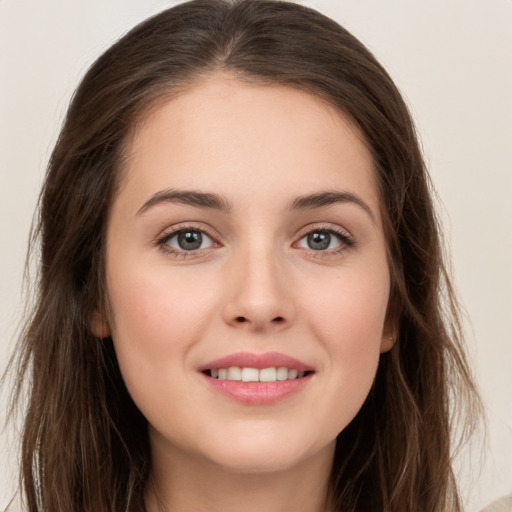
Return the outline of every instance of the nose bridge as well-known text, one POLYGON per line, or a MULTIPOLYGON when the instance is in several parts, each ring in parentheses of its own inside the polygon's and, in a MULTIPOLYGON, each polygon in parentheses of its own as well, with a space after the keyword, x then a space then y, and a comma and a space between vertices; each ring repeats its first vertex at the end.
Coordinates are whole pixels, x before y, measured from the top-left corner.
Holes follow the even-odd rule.
POLYGON ((291 322, 293 314, 293 309, 288 280, 288 273, 282 252, 275 241, 254 232, 250 238, 236 251, 231 262, 230 293, 225 308, 225 318, 228 323, 239 326, 244 325, 259 330, 278 326, 283 327, 291 322))

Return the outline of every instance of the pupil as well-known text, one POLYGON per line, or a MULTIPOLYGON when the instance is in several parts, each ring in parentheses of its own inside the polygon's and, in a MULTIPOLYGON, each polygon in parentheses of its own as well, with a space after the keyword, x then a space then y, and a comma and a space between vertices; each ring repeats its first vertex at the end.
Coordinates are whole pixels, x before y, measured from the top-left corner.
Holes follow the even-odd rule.
POLYGON ((182 250, 194 250, 199 249, 202 243, 202 236, 200 232, 181 232, 178 236, 178 244, 182 250))
POLYGON ((331 237, 329 233, 320 233, 312 233, 308 235, 308 245, 311 249, 316 250, 322 250, 326 249, 330 246, 331 237))

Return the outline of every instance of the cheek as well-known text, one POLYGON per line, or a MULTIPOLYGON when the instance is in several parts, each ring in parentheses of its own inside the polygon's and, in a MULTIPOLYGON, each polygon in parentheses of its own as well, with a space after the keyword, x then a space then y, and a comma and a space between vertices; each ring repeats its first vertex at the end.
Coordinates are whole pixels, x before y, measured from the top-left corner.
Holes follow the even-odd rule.
POLYGON ((133 266, 129 272, 123 272, 122 268, 111 274, 108 282, 109 298, 113 315, 113 330, 137 342, 157 345, 161 341, 166 346, 172 346, 171 341, 188 338, 198 326, 198 318, 202 318, 198 312, 208 309, 212 302, 208 288, 198 276, 171 273, 165 267, 146 270, 142 269, 133 271, 133 266))
POLYGON ((330 373, 332 377, 331 388, 334 393, 339 393, 343 396, 351 395, 355 405, 363 402, 373 382, 378 364, 389 295, 389 279, 387 273, 382 272, 376 275, 366 274, 345 275, 331 281, 328 285, 309 294, 304 311, 310 314, 310 324, 315 331, 315 337, 320 340, 329 356, 330 373))
POLYGON ((325 280, 322 286, 310 286, 304 296, 304 312, 311 312, 311 323, 319 330, 318 334, 328 342, 337 341, 333 348, 339 346, 358 353, 371 346, 380 345, 387 309, 389 293, 389 278, 387 272, 382 271, 374 274, 367 272, 355 273, 347 272, 329 280, 325 280))
POLYGON ((168 276, 163 268, 152 271, 134 270, 124 273, 122 267, 118 267, 109 277, 109 297, 112 313, 111 331, 118 360, 127 388, 135 395, 139 394, 137 389, 153 388, 159 379, 169 378, 175 371, 182 368, 186 361, 186 354, 203 333, 212 308, 212 299, 204 287, 198 292, 199 280, 168 276))

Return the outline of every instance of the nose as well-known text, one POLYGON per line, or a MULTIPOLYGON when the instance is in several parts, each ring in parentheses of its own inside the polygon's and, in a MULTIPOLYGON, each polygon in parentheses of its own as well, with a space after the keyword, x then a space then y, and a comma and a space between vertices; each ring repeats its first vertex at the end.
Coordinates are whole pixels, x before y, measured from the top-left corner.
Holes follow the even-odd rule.
POLYGON ((286 268, 286 263, 271 250, 254 252, 248 251, 234 261, 230 262, 229 275, 227 282, 228 294, 223 310, 224 321, 231 326, 256 332, 277 332, 288 328, 293 322, 295 314, 295 307, 293 297, 293 288, 289 273, 286 268))

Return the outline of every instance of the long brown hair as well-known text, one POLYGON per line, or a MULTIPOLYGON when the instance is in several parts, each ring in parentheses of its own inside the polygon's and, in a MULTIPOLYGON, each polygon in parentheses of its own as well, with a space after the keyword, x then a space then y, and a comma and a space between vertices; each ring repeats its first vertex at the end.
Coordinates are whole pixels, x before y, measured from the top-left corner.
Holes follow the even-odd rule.
POLYGON ((36 302, 20 342, 18 391, 28 382, 28 402, 22 440, 22 479, 29 511, 62 512, 143 511, 143 496, 151 466, 146 421, 133 403, 124 386, 110 339, 95 339, 90 329, 92 314, 105 304, 104 258, 106 222, 123 166, 123 144, 136 123, 147 110, 211 71, 223 70, 260 84, 279 84, 304 90, 324 98, 358 126, 373 157, 388 248, 392 284, 389 311, 398 326, 399 338, 391 351, 382 355, 374 385, 358 415, 338 437, 330 491, 332 509, 342 511, 433 512, 462 510, 452 467, 452 418, 460 415, 463 426, 469 426, 479 403, 463 352, 457 305, 444 265, 438 223, 433 209, 431 188, 409 111, 388 74, 360 42, 332 20, 304 6, 269 0, 195 0, 162 12, 139 25, 106 51, 85 75, 72 100, 47 170, 34 237, 40 242, 41 260, 36 302))

